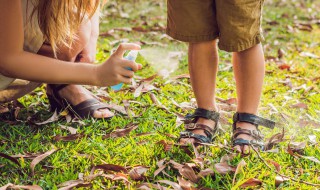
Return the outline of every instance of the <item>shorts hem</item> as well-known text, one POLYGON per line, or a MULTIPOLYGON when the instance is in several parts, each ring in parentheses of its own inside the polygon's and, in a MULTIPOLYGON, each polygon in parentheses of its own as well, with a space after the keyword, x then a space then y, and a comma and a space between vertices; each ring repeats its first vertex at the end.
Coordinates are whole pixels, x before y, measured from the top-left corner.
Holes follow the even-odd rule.
POLYGON ((223 50, 229 52, 240 52, 248 49, 260 43, 264 40, 263 36, 260 34, 258 34, 252 41, 244 43, 240 43, 236 45, 227 45, 219 43, 218 46, 220 50, 223 50))
POLYGON ((168 35, 174 39, 177 40, 184 42, 198 42, 211 41, 216 39, 220 36, 217 34, 211 34, 201 35, 191 36, 179 34, 172 31, 168 29, 166 31, 167 35, 168 35))

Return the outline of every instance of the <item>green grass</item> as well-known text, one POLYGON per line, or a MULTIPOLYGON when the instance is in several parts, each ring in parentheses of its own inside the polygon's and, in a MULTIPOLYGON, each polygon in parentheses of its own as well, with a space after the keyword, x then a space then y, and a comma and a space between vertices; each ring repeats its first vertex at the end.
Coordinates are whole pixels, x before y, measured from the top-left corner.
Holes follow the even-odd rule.
MULTIPOLYGON (((106 89, 112 99, 112 103, 123 105, 123 100, 134 100, 142 104, 131 103, 130 108, 136 115, 143 114, 138 118, 132 118, 118 114, 110 120, 86 120, 84 126, 77 123, 67 123, 64 119, 42 126, 37 126, 27 122, 28 118, 37 121, 43 121, 51 116, 44 88, 38 88, 36 92, 19 100, 23 106, 14 125, 4 121, 14 120, 13 113, 1 115, 0 127, 0 152, 10 155, 45 152, 55 147, 61 149, 38 164, 35 169, 35 175, 31 177, 30 160, 19 158, 20 168, 7 160, 0 158, 0 165, 5 164, 0 169, 0 186, 10 183, 17 184, 36 184, 45 189, 58 189, 57 185, 69 180, 78 179, 78 173, 88 175, 94 165, 106 163, 128 166, 142 165, 150 167, 146 175, 150 177, 152 183, 158 180, 165 179, 177 182, 178 172, 172 169, 165 170, 172 178, 160 174, 153 179, 153 172, 158 168, 156 163, 163 158, 172 159, 180 163, 190 162, 195 156, 190 156, 176 146, 167 153, 157 142, 164 140, 174 143, 174 139, 168 137, 162 134, 168 133, 177 136, 184 126, 176 127, 176 117, 173 113, 187 114, 188 110, 181 110, 172 103, 172 99, 179 103, 188 102, 194 97, 188 79, 179 79, 180 82, 166 83, 166 79, 158 78, 151 83, 160 89, 152 91, 163 105, 169 109, 170 113, 153 105, 149 91, 136 98, 129 89, 119 92, 106 89), (68 135, 67 131, 60 128, 60 124, 77 128, 79 133, 84 133, 87 137, 71 142, 54 142, 53 137, 57 135, 68 135), (105 139, 101 137, 117 128, 122 128, 131 122, 138 123, 138 128, 125 137, 111 139, 105 139), (149 132, 153 134, 139 137, 134 135, 149 132), (92 155, 91 159, 78 154, 92 155), (53 166, 44 168, 40 166, 53 166)), ((267 60, 265 83, 260 109, 260 115, 274 120, 279 123, 279 127, 273 130, 261 129, 267 138, 285 128, 285 138, 295 142, 308 142, 308 135, 316 135, 318 145, 308 144, 303 151, 305 155, 315 157, 320 160, 320 152, 319 145, 320 133, 313 125, 302 126, 298 123, 302 120, 320 122, 320 80, 311 80, 320 77, 320 59, 301 56, 300 52, 309 52, 320 56, 320 24, 312 24, 313 30, 309 32, 296 29, 295 23, 310 22, 309 18, 315 17, 320 20, 318 12, 320 5, 319 1, 305 0, 289 1, 271 0, 266 2, 263 24, 265 35, 264 49, 266 57, 278 57, 277 50, 282 48, 286 53, 283 60, 292 67, 288 70, 280 70, 274 61, 267 60), (298 109, 290 107, 300 101, 307 105, 309 109, 298 109), (292 82, 293 90, 281 83, 287 78, 292 82), (288 26, 294 27, 295 32, 288 31, 288 26), (272 106, 276 108, 279 113, 275 113, 272 106), (304 84, 304 88, 294 90, 304 84)), ((165 1, 156 1, 136 0, 134 5, 128 1, 108 1, 101 27, 101 33, 106 32, 114 28, 142 26, 148 30, 156 25, 165 26, 166 22, 165 9, 165 1), (129 18, 120 17, 119 11, 128 13, 129 18)), ((207 177, 198 182, 200 186, 216 189, 235 189, 249 178, 256 178, 263 181, 261 189, 275 189, 274 180, 276 175, 274 171, 270 171, 256 155, 252 155, 243 159, 248 163, 236 177, 236 183, 232 185, 233 174, 223 176, 216 173, 215 178, 207 177)), ((144 45, 143 48, 152 48, 170 53, 174 51, 187 52, 187 44, 171 40, 162 36, 163 32, 128 32, 115 30, 114 37, 100 37, 99 42, 99 51, 97 57, 100 63, 106 59, 112 50, 119 44, 117 40, 126 38, 130 42, 159 42, 167 47, 144 45)), ((305 159, 295 159, 286 152, 288 141, 279 144, 279 153, 260 153, 265 160, 273 160, 281 164, 281 173, 297 179, 320 184, 319 164, 305 159)), ((232 69, 228 69, 228 65, 231 61, 231 54, 220 51, 221 60, 217 83, 217 96, 224 99, 236 97, 235 86, 232 69)), ((211 162, 207 167, 219 162, 221 157, 227 153, 225 148, 207 147, 205 159, 211 162)), ((97 189, 110 188, 118 184, 118 189, 126 188, 122 183, 106 180, 100 177, 93 180, 91 189, 97 189)), ((141 56, 137 60, 145 66, 137 75, 145 78, 156 73, 152 63, 141 56)), ((282 184, 278 189, 316 189, 315 187, 291 181, 282 184)), ((230 142, 231 124, 223 124, 226 133, 220 135, 213 144, 230 142)), ((185 52, 172 76, 187 73, 187 57, 185 52)), ((236 166, 241 159, 238 155, 230 164, 236 166)), ((132 189, 139 183, 130 180, 132 189)), ((231 116, 225 115, 226 119, 231 123, 231 116)))

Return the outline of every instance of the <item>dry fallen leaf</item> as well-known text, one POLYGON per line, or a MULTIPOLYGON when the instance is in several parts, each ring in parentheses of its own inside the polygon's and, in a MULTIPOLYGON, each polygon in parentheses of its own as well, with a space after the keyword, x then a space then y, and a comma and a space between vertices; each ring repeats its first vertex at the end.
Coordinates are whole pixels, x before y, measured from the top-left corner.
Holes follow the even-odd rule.
POLYGON ((80 179, 76 180, 72 180, 64 182, 58 185, 58 187, 62 187, 57 190, 70 190, 75 188, 76 187, 91 187, 92 185, 91 183, 85 182, 83 181, 85 180, 81 180, 80 179))
POLYGON ((293 108, 297 108, 308 109, 308 105, 304 103, 298 103, 291 106, 293 108))
POLYGON ((193 187, 195 187, 195 184, 190 181, 188 181, 179 176, 178 175, 177 179, 179 183, 180 187, 181 186, 183 190, 195 190, 197 189, 193 187))
POLYGON ((133 168, 129 171, 129 175, 132 180, 137 181, 141 181, 146 180, 146 177, 144 175, 147 171, 149 168, 145 166, 138 166, 133 168))
POLYGON ((14 189, 21 190, 19 189, 32 190, 41 190, 43 189, 39 186, 37 185, 15 185, 11 183, 9 183, 4 186, 0 187, 0 190, 14 189))
POLYGON ((197 183, 199 179, 197 175, 196 175, 194 171, 190 166, 186 165, 183 166, 179 169, 179 173, 184 177, 189 180, 195 183, 197 183))
POLYGON ((290 181, 289 180, 288 178, 277 175, 275 178, 275 186, 277 187, 282 183, 286 181, 290 181))
POLYGON ((251 187, 258 186, 262 185, 262 181, 258 179, 252 178, 249 179, 239 186, 242 188, 251 187))
POLYGON ((267 142, 264 147, 264 151, 267 151, 272 149, 275 145, 279 144, 279 143, 284 141, 284 138, 283 140, 285 133, 284 128, 283 128, 281 133, 278 133, 272 136, 267 142))
POLYGON ((246 166, 246 162, 242 159, 237 166, 235 172, 233 179, 232 185, 233 184, 234 185, 235 184, 236 176, 240 171, 240 169, 241 171, 243 167, 246 166))
POLYGON ((131 131, 136 129, 137 127, 138 129, 138 125, 134 123, 132 123, 128 124, 124 129, 117 129, 110 133, 103 136, 103 139, 110 138, 124 137, 124 136, 128 135, 131 131))
POLYGON ((108 173, 109 171, 118 172, 128 173, 127 169, 125 167, 117 165, 111 164, 104 164, 100 165, 97 165, 93 167, 90 173, 90 175, 93 175, 96 170, 100 169, 108 173))
POLYGON ((83 138, 85 135, 81 133, 82 134, 73 134, 65 136, 58 135, 52 138, 56 141, 66 141, 64 142, 72 141, 83 138))
POLYGON ((34 170, 36 165, 44 159, 49 156, 56 151, 57 151, 57 149, 53 149, 49 151, 48 151, 43 154, 40 155, 33 159, 30 165, 31 170, 32 172, 32 176, 34 176, 34 170))
POLYGON ((217 172, 222 175, 223 175, 227 174, 231 172, 235 172, 236 170, 237 169, 229 165, 225 162, 223 162, 221 163, 214 164, 214 167, 217 172))
POLYGON ((0 152, 0 157, 2 157, 11 161, 19 166, 20 166, 20 164, 17 159, 13 157, 6 154, 0 152))
POLYGON ((166 140, 162 140, 158 142, 155 144, 159 144, 163 145, 165 153, 166 152, 167 152, 171 150, 173 145, 173 143, 169 142, 164 141, 166 140))
POLYGON ((267 162, 272 164, 273 166, 274 164, 274 168, 275 167, 277 172, 280 172, 281 168, 281 165, 278 163, 272 160, 267 160, 267 162))
POLYGON ((77 133, 77 129, 74 129, 76 128, 66 126, 59 124, 60 128, 66 130, 67 130, 72 134, 76 134, 77 133))
POLYGON ((48 119, 46 121, 42 122, 34 123, 37 125, 43 125, 54 122, 59 120, 59 116, 61 116, 56 112, 58 111, 55 111, 52 116, 48 119))
POLYGON ((164 183, 171 186, 174 190, 183 190, 180 185, 174 182, 167 180, 159 180, 155 182, 164 183))

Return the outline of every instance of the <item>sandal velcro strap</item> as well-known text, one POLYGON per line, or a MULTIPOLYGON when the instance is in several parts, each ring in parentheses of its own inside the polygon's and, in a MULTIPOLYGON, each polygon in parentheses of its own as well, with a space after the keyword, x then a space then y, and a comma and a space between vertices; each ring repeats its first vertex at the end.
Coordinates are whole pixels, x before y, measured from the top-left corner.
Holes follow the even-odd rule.
POLYGON ((220 118, 220 114, 218 112, 212 111, 207 110, 202 108, 197 108, 193 114, 187 114, 185 117, 186 122, 184 123, 194 123, 196 122, 198 118, 203 118, 213 120, 213 121, 218 122, 219 118, 220 118))
POLYGON ((203 130, 207 137, 207 138, 212 139, 214 134, 216 134, 217 127, 216 129, 216 127, 213 129, 206 125, 193 123, 192 123, 185 125, 186 131, 191 132, 194 130, 199 129, 203 130))
POLYGON ((239 121, 240 122, 245 122, 250 123, 257 126, 259 125, 272 129, 275 127, 275 122, 255 115, 254 114, 244 113, 235 113, 233 117, 233 122, 235 123, 239 121))
POLYGON ((240 138, 236 139, 234 139, 233 142, 233 146, 237 146, 250 145, 257 147, 258 147, 263 150, 264 146, 263 142, 256 140, 247 140, 240 138))
POLYGON ((251 136, 255 139, 259 140, 263 140, 264 137, 259 130, 253 130, 238 128, 237 128, 233 131, 233 135, 232 138, 235 139, 240 135, 243 134, 251 136))
POLYGON ((180 132, 180 137, 178 141, 180 141, 181 138, 193 138, 200 142, 201 143, 211 143, 212 140, 210 138, 203 135, 195 134, 190 131, 182 131, 184 132, 180 132))

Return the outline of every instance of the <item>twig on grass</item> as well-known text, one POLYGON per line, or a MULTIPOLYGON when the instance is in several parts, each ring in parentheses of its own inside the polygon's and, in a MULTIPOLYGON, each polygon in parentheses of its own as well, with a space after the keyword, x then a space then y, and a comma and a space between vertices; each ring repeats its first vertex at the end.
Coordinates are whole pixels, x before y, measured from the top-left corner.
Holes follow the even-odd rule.
POLYGON ((252 149, 253 150, 254 150, 257 155, 262 162, 272 171, 273 171, 280 176, 284 178, 287 178, 293 181, 300 183, 302 183, 313 186, 320 187, 320 184, 316 184, 309 182, 308 182, 301 180, 296 179, 289 176, 287 176, 275 170, 270 166, 267 163, 261 156, 257 150, 251 145, 250 145, 252 149))

